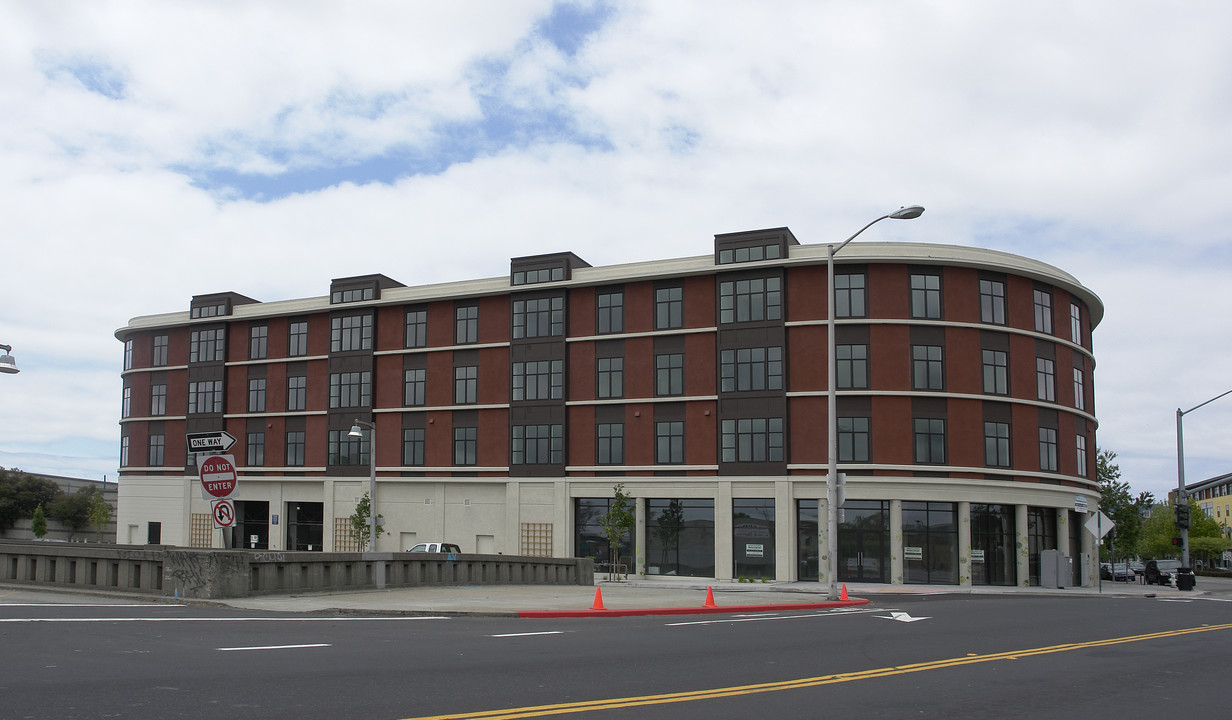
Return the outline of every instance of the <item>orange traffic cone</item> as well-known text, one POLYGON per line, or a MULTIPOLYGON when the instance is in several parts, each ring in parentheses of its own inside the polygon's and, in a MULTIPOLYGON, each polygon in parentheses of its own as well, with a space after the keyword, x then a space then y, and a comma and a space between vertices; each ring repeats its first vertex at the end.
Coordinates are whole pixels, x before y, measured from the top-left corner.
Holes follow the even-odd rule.
POLYGON ((708 586, 706 599, 704 607, 716 607, 713 595, 712 588, 708 586))
POLYGON ((849 599, 846 585, 845 582, 842 586, 841 591, 840 600, 845 602, 850 600, 849 599))
POLYGON ((591 609, 594 610, 605 610, 602 598, 601 592, 601 588, 597 587, 595 595, 594 602, 591 609))

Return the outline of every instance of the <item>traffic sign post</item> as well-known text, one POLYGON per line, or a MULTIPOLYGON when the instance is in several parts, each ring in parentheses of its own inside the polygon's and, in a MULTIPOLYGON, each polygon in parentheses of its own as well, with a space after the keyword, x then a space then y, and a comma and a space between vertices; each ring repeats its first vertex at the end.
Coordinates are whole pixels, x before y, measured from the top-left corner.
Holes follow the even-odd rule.
POLYGON ((229 499, 223 499, 212 502, 212 515, 215 528, 231 528, 235 526, 236 518, 235 510, 233 501, 229 499))
POLYGON ((199 463, 199 472, 203 498, 210 501, 229 497, 236 491, 238 483, 233 456, 229 455, 214 455, 206 458, 199 463))

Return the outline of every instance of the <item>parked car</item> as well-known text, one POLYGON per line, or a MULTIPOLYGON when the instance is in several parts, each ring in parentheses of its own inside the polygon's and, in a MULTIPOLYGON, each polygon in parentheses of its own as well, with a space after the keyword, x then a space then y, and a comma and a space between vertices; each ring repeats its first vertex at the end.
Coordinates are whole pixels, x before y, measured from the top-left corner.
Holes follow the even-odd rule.
POLYGON ((419 543, 405 552, 424 553, 461 553, 460 547, 455 544, 436 542, 427 542, 423 543, 419 543))
POLYGON ((1128 564, 1133 571, 1137 577, 1141 578, 1145 572, 1145 566, 1143 563, 1136 561, 1130 561, 1128 564))
POLYGON ((1112 580, 1112 567, 1111 563, 1100 563, 1099 570, 1101 580, 1112 580))
MULTIPOLYGON (((1176 587, 1176 580, 1180 574, 1181 564, 1179 560, 1163 559, 1165 560, 1148 560, 1145 566, 1145 579, 1147 584, 1171 585, 1176 587)), ((1187 573, 1196 586, 1196 578, 1192 570, 1187 568, 1187 573)))
POLYGON ((1108 580, 1132 582, 1136 579, 1136 576, 1131 568, 1125 563, 1100 563, 1100 573, 1101 579, 1108 580))

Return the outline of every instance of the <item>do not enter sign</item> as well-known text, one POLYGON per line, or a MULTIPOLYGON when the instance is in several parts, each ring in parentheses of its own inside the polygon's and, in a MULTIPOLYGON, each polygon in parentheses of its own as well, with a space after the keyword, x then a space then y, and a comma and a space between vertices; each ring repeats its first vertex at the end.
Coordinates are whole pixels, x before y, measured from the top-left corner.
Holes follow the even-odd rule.
POLYGON ((226 498, 233 494, 237 487, 237 478, 233 456, 228 455, 206 457, 200 464, 200 480, 204 498, 208 500, 226 498))

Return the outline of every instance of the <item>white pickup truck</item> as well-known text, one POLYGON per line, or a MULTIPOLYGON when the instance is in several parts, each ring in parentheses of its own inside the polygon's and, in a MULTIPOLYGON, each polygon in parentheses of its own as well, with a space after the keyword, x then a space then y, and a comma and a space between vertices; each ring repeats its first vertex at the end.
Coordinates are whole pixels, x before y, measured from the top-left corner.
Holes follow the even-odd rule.
POLYGON ((451 553, 456 554, 461 553, 460 547, 455 544, 436 542, 428 542, 424 543, 418 543, 405 552, 422 553, 451 553))

